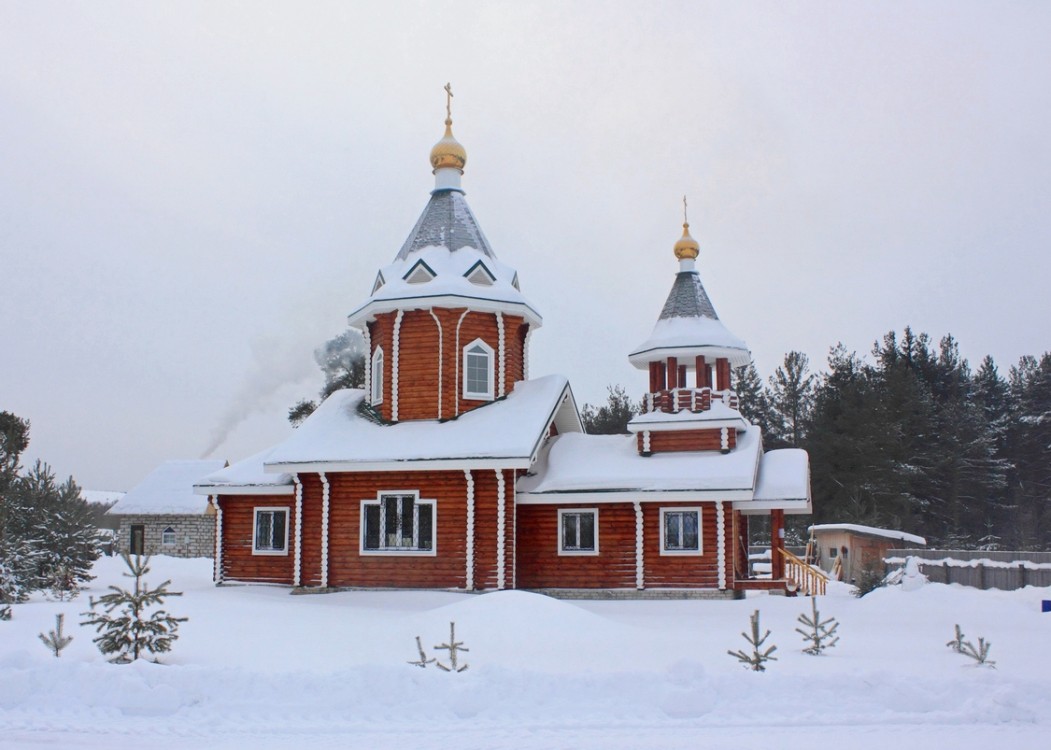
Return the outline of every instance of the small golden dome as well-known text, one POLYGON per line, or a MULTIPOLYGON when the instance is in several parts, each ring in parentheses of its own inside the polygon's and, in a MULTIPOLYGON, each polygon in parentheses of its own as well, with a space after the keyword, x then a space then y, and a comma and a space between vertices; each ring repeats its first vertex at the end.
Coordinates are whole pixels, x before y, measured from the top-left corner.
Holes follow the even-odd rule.
POLYGON ((446 128, 443 138, 435 144, 430 153, 430 161, 433 169, 450 168, 456 168, 462 172, 466 162, 466 152, 464 148, 454 137, 451 129, 452 119, 448 117, 445 121, 446 128))
POLYGON ((675 257, 679 260, 687 259, 692 260, 697 258, 699 254, 699 245, 689 233, 689 226, 688 222, 684 222, 683 227, 683 236, 674 244, 674 251, 675 257))

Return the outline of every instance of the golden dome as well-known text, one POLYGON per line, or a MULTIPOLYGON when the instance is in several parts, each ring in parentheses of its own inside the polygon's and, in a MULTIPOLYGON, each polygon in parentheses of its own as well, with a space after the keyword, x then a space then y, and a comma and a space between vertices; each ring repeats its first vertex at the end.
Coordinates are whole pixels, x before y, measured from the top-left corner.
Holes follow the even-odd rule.
POLYGON ((687 259, 692 260, 697 258, 699 254, 699 245, 689 233, 689 226, 688 222, 684 222, 683 227, 683 236, 674 244, 674 251, 675 257, 679 260, 687 259))
POLYGON ((433 169, 450 168, 456 168, 462 172, 466 162, 466 152, 464 148, 454 137, 451 129, 452 119, 448 117, 445 121, 446 128, 443 138, 435 144, 430 153, 430 161, 433 169))

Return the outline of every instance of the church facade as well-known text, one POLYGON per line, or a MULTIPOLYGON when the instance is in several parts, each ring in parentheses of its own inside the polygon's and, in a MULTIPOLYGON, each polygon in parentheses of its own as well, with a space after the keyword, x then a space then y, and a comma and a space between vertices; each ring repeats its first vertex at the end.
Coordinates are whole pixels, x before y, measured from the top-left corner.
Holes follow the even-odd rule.
POLYGON ((570 384, 562 376, 529 377, 529 343, 543 318, 521 292, 517 271, 496 258, 460 188, 467 153, 454 137, 449 116, 444 136, 430 152, 435 185, 425 209, 391 264, 379 269, 369 298, 348 316, 349 324, 362 332, 368 353, 365 388, 335 392, 281 444, 208 476, 194 487, 215 507, 215 581, 267 582, 321 590, 344 588, 429 588, 476 591, 522 588, 564 596, 735 596, 746 588, 794 589, 783 560, 775 551, 772 576, 761 580, 749 576, 748 519, 756 515, 770 516, 775 547, 781 547, 784 513, 810 513, 809 468, 805 452, 793 449, 763 452, 761 431, 742 417, 731 380, 733 367, 750 362, 748 348, 721 323, 695 270, 699 249, 686 224, 674 250, 679 269, 652 335, 628 356, 649 378, 640 413, 629 424, 630 435, 585 435, 570 384))

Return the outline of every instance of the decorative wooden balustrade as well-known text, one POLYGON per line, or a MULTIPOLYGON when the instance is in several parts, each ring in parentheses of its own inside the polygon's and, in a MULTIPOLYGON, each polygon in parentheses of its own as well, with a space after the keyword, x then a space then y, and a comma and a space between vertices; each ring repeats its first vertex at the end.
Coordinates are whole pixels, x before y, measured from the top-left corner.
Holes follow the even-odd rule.
POLYGON ((825 595, 828 577, 824 572, 806 562, 784 548, 778 550, 784 558, 785 573, 784 573, 786 584, 794 585, 799 594, 806 596, 825 595))
POLYGON ((739 408, 738 395, 733 390, 713 391, 710 387, 702 388, 680 388, 663 390, 646 394, 643 400, 643 413, 658 411, 669 413, 677 413, 683 411, 688 411, 696 413, 710 410, 712 402, 720 402, 735 410, 739 408))

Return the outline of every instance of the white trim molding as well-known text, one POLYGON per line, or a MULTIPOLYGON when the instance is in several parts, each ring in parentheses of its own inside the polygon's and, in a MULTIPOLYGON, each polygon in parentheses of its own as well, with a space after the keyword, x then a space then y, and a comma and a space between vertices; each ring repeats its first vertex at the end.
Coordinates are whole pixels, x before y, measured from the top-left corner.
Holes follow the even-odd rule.
POLYGON ((442 416, 443 376, 444 365, 443 352, 443 331, 440 320, 432 308, 428 310, 436 324, 438 332, 438 382, 437 405, 437 419, 441 420, 442 416))
POLYGON ((399 309, 395 318, 392 336, 392 347, 391 384, 392 397, 391 400, 391 420, 397 423, 399 408, 399 374, 400 352, 400 328, 404 314, 403 310, 399 309))
POLYGON ((641 502, 636 499, 633 503, 635 515, 636 549, 636 589, 642 591, 645 587, 644 546, 644 517, 641 502))
POLYGON ((533 331, 533 326, 528 326, 523 344, 523 380, 529 380, 529 352, 530 342, 533 331))
POLYGON ((465 588, 468 592, 474 589, 474 539, 475 507, 475 491, 473 475, 470 469, 464 469, 466 481, 466 538, 465 542, 466 552, 466 565, 465 588))
POLYGON ((367 360, 364 375, 365 378, 364 389, 366 396, 371 406, 372 398, 372 391, 371 389, 373 353, 371 347, 371 333, 368 324, 364 323, 361 328, 367 360))
POLYGON ((373 353, 369 370, 370 380, 369 388, 367 391, 371 405, 376 406, 382 404, 383 400, 383 374, 385 362, 385 357, 383 347, 379 344, 373 353))
POLYGON ((223 582, 222 569, 223 560, 222 557, 222 533, 223 529, 222 522, 223 511, 220 505, 218 495, 209 496, 209 501, 213 506, 216 512, 215 555, 215 566, 213 572, 213 579, 214 583, 219 584, 223 582))
POLYGON ((720 590, 725 590, 727 586, 726 565, 726 533, 723 501, 716 501, 716 507, 717 545, 718 585, 720 590))
POLYGON ((293 585, 297 587, 301 585, 302 573, 302 521, 303 487, 298 474, 294 473, 292 477, 295 487, 295 521, 293 580, 293 585))
POLYGON ((496 395, 501 397, 506 395, 505 376, 505 356, 506 352, 505 335, 505 326, 502 311, 495 314, 498 331, 497 375, 497 386, 496 395))
POLYGON ((321 542, 321 577, 320 584, 321 588, 328 588, 328 558, 329 524, 330 486, 326 474, 322 471, 319 475, 323 488, 322 499, 321 542))
POLYGON ((495 470, 497 485, 497 558, 496 564, 497 590, 505 590, 506 561, 505 563, 506 533, 505 480, 503 474, 503 470, 495 470))

